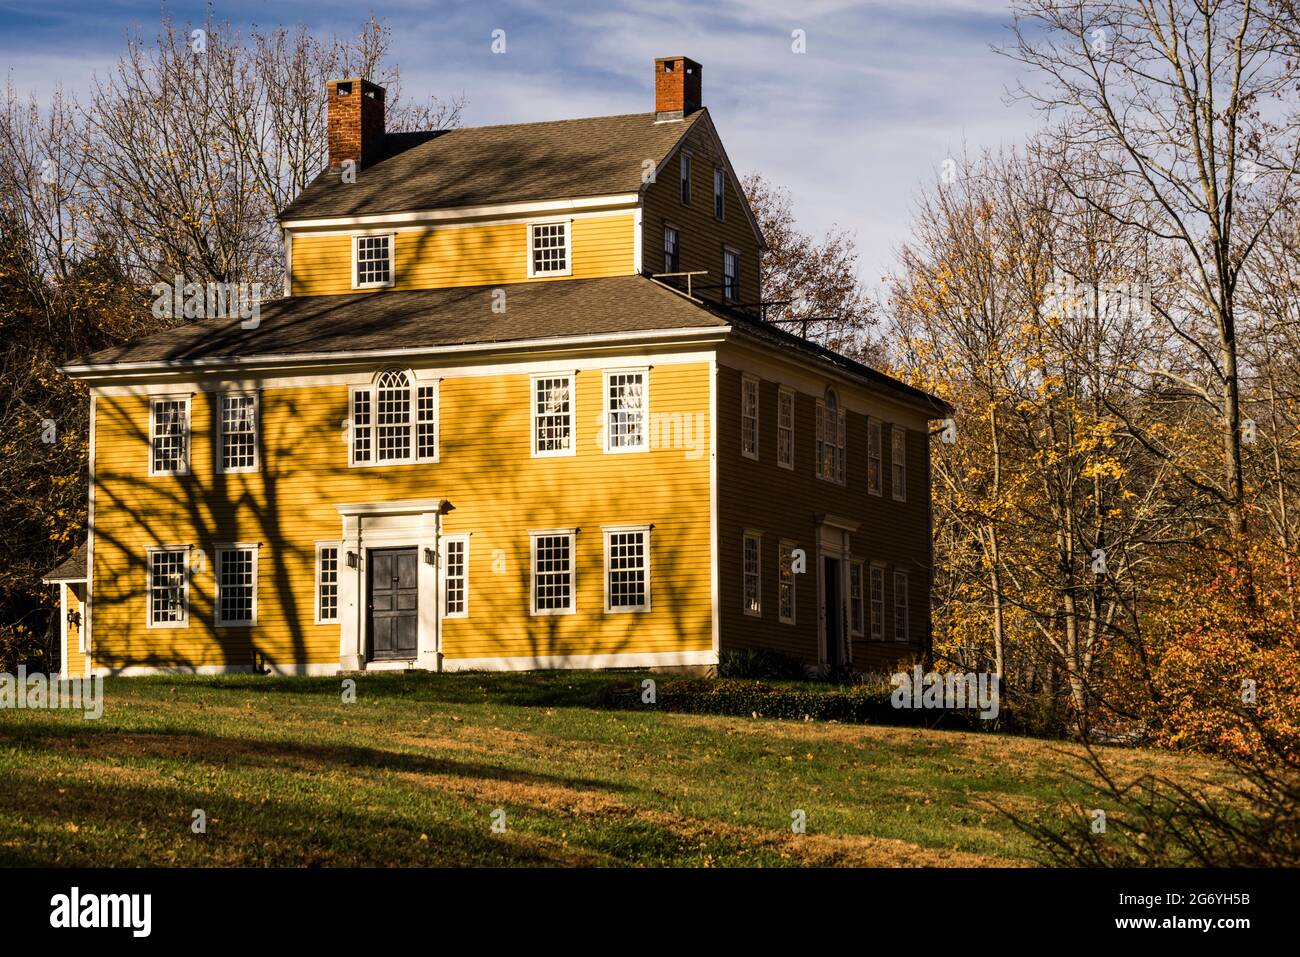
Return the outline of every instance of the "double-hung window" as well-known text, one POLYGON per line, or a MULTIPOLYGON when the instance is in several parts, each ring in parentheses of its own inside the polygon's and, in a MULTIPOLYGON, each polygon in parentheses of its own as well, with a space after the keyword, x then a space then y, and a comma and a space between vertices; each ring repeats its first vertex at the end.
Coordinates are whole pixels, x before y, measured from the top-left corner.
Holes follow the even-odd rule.
POLYGON ((723 265, 723 291, 724 299, 729 302, 737 302, 740 296, 739 285, 740 255, 738 251, 729 248, 724 250, 723 265))
POLYGON ((746 375, 742 377, 741 406, 741 451, 743 456, 757 460, 759 456, 759 383, 757 378, 746 375))
POLYGON ((854 637, 863 637, 865 629, 864 567, 862 561, 854 561, 849 564, 850 582, 850 601, 849 605, 850 617, 850 634, 854 637))
POLYGON ((570 223, 566 221, 529 224, 530 241, 529 246, 529 276, 571 275, 570 223))
POLYGON ((777 465, 783 468, 794 469, 794 421, 795 395, 793 390, 782 385, 778 392, 777 437, 777 465))
POLYGON ((891 429, 891 458, 892 478, 891 488, 893 500, 906 501, 906 431, 896 426, 891 429))
POLYGON ((747 531, 743 533, 742 546, 743 610, 746 615, 760 617, 762 613, 761 590, 761 533, 747 531))
POLYGON ((878 496, 882 494, 882 428, 880 421, 871 418, 868 423, 868 490, 870 494, 878 496))
POLYGON ((257 600, 257 568, 258 546, 254 544, 235 544, 216 548, 216 625, 221 626, 243 626, 256 624, 257 600))
POLYGON ((605 427, 605 451, 612 452, 644 451, 649 449, 648 428, 648 370, 644 369, 629 370, 609 370, 604 373, 604 391, 606 404, 605 427))
POLYGON ((895 571, 893 577, 894 623, 894 640, 904 642, 909 640, 908 601, 908 577, 905 571, 895 571))
POLYGON ((636 526, 604 528, 605 550, 605 609, 606 613, 629 612, 646 612, 650 610, 650 526, 636 526))
POLYGON ((338 602, 340 546, 336 542, 323 542, 316 545, 316 582, 315 619, 316 623, 330 623, 338 621, 338 602))
POLYGON ((870 636, 872 640, 884 640, 885 625, 884 620, 885 607, 884 588, 884 569, 877 565, 872 565, 869 570, 869 586, 870 636))
POLYGON ((150 549, 148 553, 148 626, 152 628, 187 627, 189 615, 189 581, 190 563, 188 546, 163 546, 150 549))
POLYGON ((417 384, 411 374, 402 370, 387 370, 378 376, 372 386, 353 388, 350 436, 351 461, 352 465, 375 465, 438 461, 438 386, 436 382, 417 384))
POLYGON ((721 222, 725 217, 725 173, 722 167, 715 167, 713 179, 714 209, 715 218, 721 222))
POLYGON ((682 205, 689 206, 691 201, 691 172, 692 162, 690 153, 683 152, 680 156, 679 170, 680 186, 680 200, 682 205))
POLYGON ((469 547, 469 535, 464 535, 444 536, 444 582, 443 586, 444 600, 444 618, 461 618, 468 617, 469 547))
POLYGON ((220 396, 219 471, 225 473, 258 471, 258 399, 255 393, 242 394, 224 394, 220 396))
POLYGON ((817 404, 816 441, 817 450, 816 461, 817 475, 821 480, 844 484, 846 476, 846 411, 840 406, 836 392, 831 388, 827 388, 824 398, 817 404))
POLYGON ((384 235, 365 235, 353 237, 353 257, 354 263, 353 288, 360 289, 390 287, 394 284, 394 237, 391 233, 384 235))
POLYGON ((190 423, 190 396, 175 396, 155 397, 151 404, 150 427, 150 475, 187 475, 189 471, 190 423))
POLYGON ((675 226, 665 225, 664 230, 664 273, 675 273, 680 271, 680 238, 679 231, 675 226))
POLYGON ((795 546, 793 542, 781 541, 779 547, 779 588, 778 593, 779 619, 782 623, 795 624, 796 612, 796 596, 795 573, 793 567, 795 546))
POLYGON ((575 529, 561 529, 530 532, 531 598, 531 614, 536 615, 575 614, 575 557, 574 550, 576 534, 575 529))
POLYGON ((575 455, 574 426, 575 403, 574 390, 574 376, 570 374, 540 374, 532 377, 532 456, 575 455))

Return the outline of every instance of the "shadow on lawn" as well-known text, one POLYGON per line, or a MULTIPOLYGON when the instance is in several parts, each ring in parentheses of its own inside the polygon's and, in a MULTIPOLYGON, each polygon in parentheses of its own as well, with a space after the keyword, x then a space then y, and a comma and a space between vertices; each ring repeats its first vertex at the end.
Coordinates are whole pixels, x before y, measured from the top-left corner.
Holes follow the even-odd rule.
POLYGON ((530 772, 485 764, 363 746, 232 737, 179 731, 126 731, 98 725, 51 722, 38 725, 0 725, 0 747, 82 754, 98 759, 179 760, 231 770, 276 768, 288 771, 326 771, 354 768, 433 776, 458 776, 512 784, 523 784, 608 792, 628 792, 635 789, 610 782, 530 772))
POLYGON ((400 813, 372 807, 363 811, 309 799, 286 798, 282 793, 266 799, 215 794, 209 789, 162 783, 144 785, 96 781, 93 786, 52 787, 49 782, 20 775, 10 778, 0 793, 0 819, 26 823, 22 833, 0 842, 0 866, 208 865, 277 866, 526 866, 583 863, 572 850, 542 843, 503 840, 490 833, 484 811, 482 827, 469 824, 472 807, 439 807, 443 818, 420 819, 418 808, 406 807, 400 813), (202 807, 209 822, 206 835, 191 833, 192 809, 202 807), (465 823, 445 820, 446 815, 465 814, 465 823), (41 808, 38 819, 31 820, 32 808, 41 808))

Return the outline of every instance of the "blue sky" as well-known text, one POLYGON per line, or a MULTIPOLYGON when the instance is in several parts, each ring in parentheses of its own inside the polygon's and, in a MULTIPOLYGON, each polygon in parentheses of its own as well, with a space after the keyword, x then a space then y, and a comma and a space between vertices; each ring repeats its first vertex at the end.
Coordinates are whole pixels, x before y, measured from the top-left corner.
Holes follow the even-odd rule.
MULTIPOLYGON (((305 24, 318 34, 354 34, 371 11, 394 29, 393 51, 406 95, 465 93, 469 101, 464 123, 477 125, 651 110, 653 57, 682 53, 703 63, 703 95, 739 173, 756 170, 790 189, 801 225, 817 232, 836 224, 854 231, 862 254, 861 278, 873 287, 892 266, 894 251, 908 236, 911 203, 921 185, 935 177, 945 158, 1017 142, 1039 121, 1028 105, 1006 103, 1005 92, 1019 77, 1019 66, 989 50, 1008 39, 1006 0, 711 0, 707 3, 661 0, 421 2, 393 0, 368 7, 357 2, 280 0, 274 3, 215 2, 213 15, 238 27, 305 24), (506 30, 506 55, 490 53, 491 33, 506 30), (807 53, 791 52, 791 34, 805 31, 807 53)), ((165 10, 177 23, 203 19, 205 4, 0 0, 0 55, 16 88, 46 96, 58 85, 76 94, 111 67, 131 30, 151 35, 165 10)))

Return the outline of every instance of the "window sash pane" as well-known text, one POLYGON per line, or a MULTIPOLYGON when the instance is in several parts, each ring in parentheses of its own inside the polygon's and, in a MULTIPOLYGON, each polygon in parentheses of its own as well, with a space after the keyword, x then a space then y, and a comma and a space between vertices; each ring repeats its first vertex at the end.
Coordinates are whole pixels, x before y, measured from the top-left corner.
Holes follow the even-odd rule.
POLYGON ((758 442, 758 382, 745 378, 742 382, 742 452, 753 455, 757 454, 758 442))
POLYGON ((339 548, 335 546, 322 546, 318 552, 318 601, 317 616, 319 622, 331 622, 338 620, 338 570, 339 548))
POLYGON ((870 571, 871 638, 878 640, 883 640, 884 628, 884 604, 883 581, 883 569, 872 567, 870 571))
POLYGON ((572 607, 572 535, 544 535, 534 538, 533 577, 534 611, 548 611, 567 610, 572 607))
POLYGON ((907 574, 897 571, 894 576, 894 600, 895 640, 902 641, 908 640, 908 585, 907 574))
POLYGON ((445 615, 464 615, 467 611, 467 542, 462 539, 448 539, 446 543, 445 596, 445 615))
POLYGON ((150 621, 155 624, 183 622, 187 619, 188 575, 186 565, 186 552, 182 550, 159 550, 150 553, 150 621))
POLYGON ((571 448, 572 430, 572 398, 571 379, 566 377, 536 379, 534 389, 534 451, 540 453, 567 452, 571 448))
POLYGON ((351 433, 354 462, 367 462, 371 460, 372 427, 371 412, 371 393, 369 389, 360 389, 353 392, 353 411, 351 433))
POLYGON ((634 531, 611 533, 607 536, 607 551, 606 555, 608 604, 611 609, 626 608, 645 608, 647 604, 648 563, 647 558, 647 532, 640 530, 634 531))
POLYGON ((780 552, 779 575, 779 616, 783 622, 793 622, 795 615, 795 580, 792 566, 793 560, 793 546, 782 544, 780 552))
POLYGON ((153 407, 154 433, 152 453, 153 459, 153 472, 158 473, 183 472, 186 467, 188 428, 187 401, 183 399, 154 400, 153 407))
POLYGON ((222 462, 223 470, 251 469, 256 467, 256 400, 252 395, 222 396, 221 414, 222 462))
POLYGON ((388 284, 391 280, 390 246, 392 237, 386 236, 357 237, 356 265, 358 286, 388 284))
POLYGON ((644 401, 644 373, 616 373, 608 375, 607 410, 607 424, 608 448, 615 449, 641 448, 645 446, 646 430, 644 401))
POLYGON ((742 557, 743 571, 744 606, 746 611, 753 614, 761 614, 760 539, 746 535, 743 539, 743 553, 742 557))
POLYGON ((218 583, 217 618, 218 624, 250 624, 254 618, 256 550, 251 548, 219 550, 217 554, 217 577, 218 583))
POLYGON ((567 250, 567 223, 553 223, 532 225, 532 254, 533 274, 538 275, 568 271, 567 250))

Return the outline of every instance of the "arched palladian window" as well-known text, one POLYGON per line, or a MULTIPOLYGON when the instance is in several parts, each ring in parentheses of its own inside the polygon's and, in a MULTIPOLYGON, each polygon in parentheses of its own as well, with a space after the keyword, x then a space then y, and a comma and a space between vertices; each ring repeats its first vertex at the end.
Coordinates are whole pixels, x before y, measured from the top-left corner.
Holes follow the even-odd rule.
POLYGON ((353 387, 351 395, 350 440, 350 460, 353 465, 395 464, 417 462, 436 462, 438 458, 438 383, 417 384, 409 370, 387 369, 378 374, 370 386, 353 387))
POLYGON ((844 484, 846 480, 846 430, 845 411, 840 405, 837 394, 832 387, 828 387, 822 399, 818 400, 816 414, 816 452, 817 476, 823 480, 844 484))

